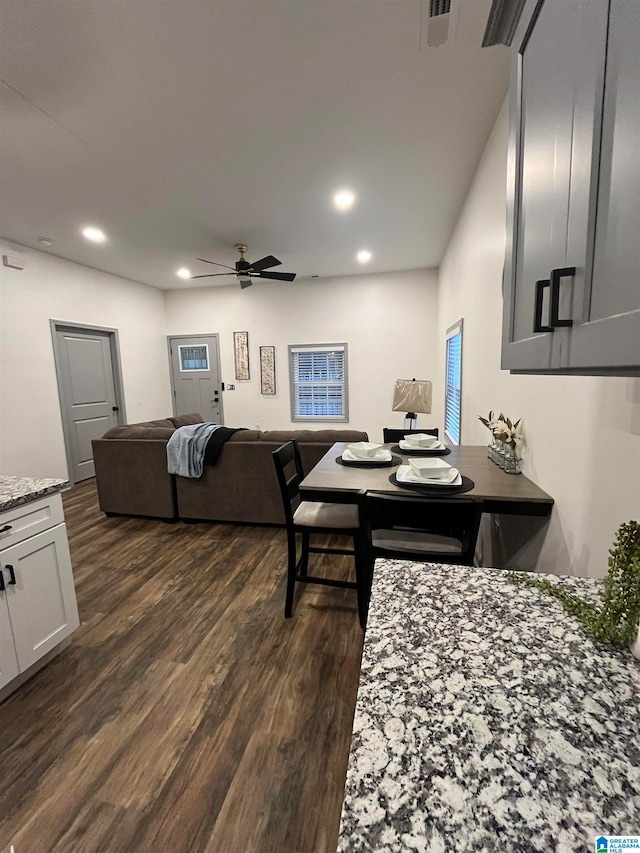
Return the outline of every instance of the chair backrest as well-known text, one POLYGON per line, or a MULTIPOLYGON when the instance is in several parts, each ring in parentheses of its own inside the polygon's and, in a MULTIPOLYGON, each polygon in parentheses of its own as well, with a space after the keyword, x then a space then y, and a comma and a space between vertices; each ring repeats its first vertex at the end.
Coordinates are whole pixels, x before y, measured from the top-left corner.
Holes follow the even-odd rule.
POLYGON ((407 429, 383 428, 383 439, 384 443, 397 442, 403 439, 404 436, 410 434, 427 434, 435 436, 437 438, 439 436, 439 432, 438 428, 420 429, 407 429))
POLYGON ((293 523, 293 514, 300 501, 300 484, 304 475, 299 449, 295 440, 290 440, 272 453, 284 508, 286 522, 288 526, 293 523))
POLYGON ((482 501, 472 497, 448 498, 430 498, 418 496, 392 495, 370 493, 366 495, 364 510, 362 514, 363 534, 370 545, 373 555, 391 556, 387 547, 384 551, 371 545, 372 532, 377 530, 398 531, 422 534, 431 535, 459 540, 461 544, 461 551, 449 554, 434 548, 433 552, 422 547, 414 550, 398 547, 397 557, 415 559, 426 561, 472 565, 482 511, 482 501))

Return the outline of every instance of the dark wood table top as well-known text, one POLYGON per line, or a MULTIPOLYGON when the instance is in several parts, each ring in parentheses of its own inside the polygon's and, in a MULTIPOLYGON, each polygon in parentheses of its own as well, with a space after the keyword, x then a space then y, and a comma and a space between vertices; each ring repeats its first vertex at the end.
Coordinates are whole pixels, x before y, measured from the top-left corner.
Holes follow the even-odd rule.
MULTIPOLYGON (((465 494, 483 499, 485 512, 521 515, 546 516, 550 515, 554 499, 523 474, 515 475, 505 473, 488 458, 486 446, 452 446, 450 454, 442 458, 476 483, 474 489, 465 494)), ((338 441, 301 482, 301 492, 303 499, 311 500, 319 498, 329 500, 332 492, 344 500, 345 493, 367 491, 397 494, 416 494, 415 490, 404 489, 391 483, 388 478, 398 468, 380 467, 363 468, 342 466, 335 461, 348 444, 338 441)), ((393 451, 405 461, 409 459, 410 453, 393 451)), ((387 448, 398 447, 394 444, 385 444, 387 448)))

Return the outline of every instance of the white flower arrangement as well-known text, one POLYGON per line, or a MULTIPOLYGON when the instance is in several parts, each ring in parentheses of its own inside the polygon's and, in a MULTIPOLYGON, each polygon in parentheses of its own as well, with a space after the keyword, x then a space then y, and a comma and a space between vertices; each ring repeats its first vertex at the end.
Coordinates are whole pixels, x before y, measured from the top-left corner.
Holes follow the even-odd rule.
POLYGON ((496 418, 492 409, 489 413, 488 418, 478 417, 481 421, 492 433, 495 439, 509 446, 514 452, 522 446, 524 442, 524 437, 522 433, 522 419, 513 422, 502 413, 496 418))

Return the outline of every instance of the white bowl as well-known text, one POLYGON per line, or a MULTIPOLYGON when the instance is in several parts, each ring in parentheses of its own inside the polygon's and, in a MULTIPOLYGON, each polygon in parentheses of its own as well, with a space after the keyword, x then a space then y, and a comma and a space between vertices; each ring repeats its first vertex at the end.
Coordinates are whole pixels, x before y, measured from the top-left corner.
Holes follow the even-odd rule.
POLYGON ((404 436, 404 441, 411 445, 421 448, 429 448, 429 447, 439 443, 439 439, 436 436, 428 434, 408 434, 404 436))
POLYGON ((413 458, 409 459, 409 463, 414 474, 422 478, 435 479, 446 476, 451 469, 450 465, 440 458, 413 458))
POLYGON ((348 445, 348 449, 356 456, 362 458, 369 458, 375 456, 378 450, 384 446, 381 444, 366 442, 358 442, 353 444, 348 445))

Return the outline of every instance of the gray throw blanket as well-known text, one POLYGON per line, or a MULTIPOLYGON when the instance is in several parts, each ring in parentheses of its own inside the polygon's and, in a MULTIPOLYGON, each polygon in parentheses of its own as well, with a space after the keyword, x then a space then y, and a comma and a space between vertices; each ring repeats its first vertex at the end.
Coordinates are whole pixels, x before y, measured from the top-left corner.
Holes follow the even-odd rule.
POLYGON ((168 441, 166 449, 167 455, 168 473, 175 474, 185 477, 198 478, 202 476, 205 450, 209 439, 213 432, 219 428, 215 423, 198 423, 177 428, 168 441))

